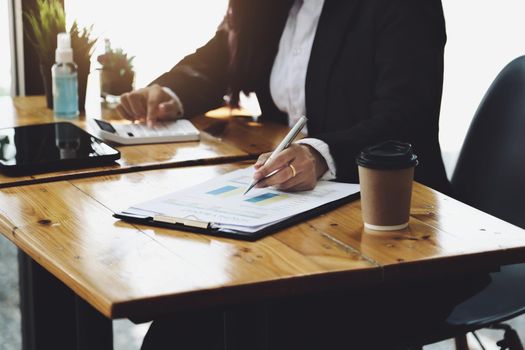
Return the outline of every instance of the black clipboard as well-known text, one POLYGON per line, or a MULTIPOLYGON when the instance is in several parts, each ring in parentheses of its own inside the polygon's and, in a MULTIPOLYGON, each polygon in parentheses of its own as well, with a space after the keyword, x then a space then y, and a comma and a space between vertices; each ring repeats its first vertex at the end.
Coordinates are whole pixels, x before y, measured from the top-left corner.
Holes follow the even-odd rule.
POLYGON ((319 215, 326 213, 342 205, 360 198, 360 191, 346 197, 333 201, 312 209, 278 222, 273 225, 254 232, 248 232, 238 231, 232 232, 210 227, 209 223, 195 221, 182 219, 168 218, 170 220, 155 220, 155 218, 150 216, 142 216, 124 212, 120 212, 113 215, 114 217, 127 222, 141 224, 158 227, 185 231, 235 239, 249 241, 255 241, 266 236, 319 215))

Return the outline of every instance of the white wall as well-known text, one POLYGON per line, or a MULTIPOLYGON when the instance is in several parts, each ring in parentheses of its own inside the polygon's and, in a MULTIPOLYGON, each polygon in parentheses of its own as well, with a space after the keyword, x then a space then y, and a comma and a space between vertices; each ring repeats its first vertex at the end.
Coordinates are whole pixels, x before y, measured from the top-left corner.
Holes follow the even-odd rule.
POLYGON ((448 40, 445 56, 445 77, 442 106, 440 139, 447 168, 450 174, 455 163, 464 137, 470 122, 482 98, 492 81, 503 67, 514 58, 525 54, 525 0, 442 0, 447 24, 448 40))

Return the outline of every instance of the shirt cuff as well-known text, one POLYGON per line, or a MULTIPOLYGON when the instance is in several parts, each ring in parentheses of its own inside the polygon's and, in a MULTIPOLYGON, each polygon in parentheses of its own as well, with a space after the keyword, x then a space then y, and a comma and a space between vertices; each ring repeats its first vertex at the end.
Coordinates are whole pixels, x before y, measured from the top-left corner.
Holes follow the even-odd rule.
POLYGON ((180 99, 174 91, 169 88, 164 86, 162 86, 162 90, 166 93, 174 100, 176 105, 178 106, 179 112, 177 116, 180 117, 181 117, 184 115, 184 111, 182 103, 180 99))
POLYGON ((336 166, 333 158, 330 152, 328 144, 323 141, 319 139, 313 138, 305 138, 297 141, 295 143, 309 145, 322 155, 325 160, 328 166, 328 170, 320 177, 320 180, 334 180, 336 177, 336 166))

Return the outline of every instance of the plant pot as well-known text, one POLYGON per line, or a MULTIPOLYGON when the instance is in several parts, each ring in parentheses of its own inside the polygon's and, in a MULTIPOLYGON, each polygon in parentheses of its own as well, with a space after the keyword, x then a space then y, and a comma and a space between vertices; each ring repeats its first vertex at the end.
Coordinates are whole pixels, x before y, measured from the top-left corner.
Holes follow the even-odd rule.
POLYGON ((125 93, 133 90, 134 72, 127 72, 123 75, 119 75, 118 72, 110 71, 101 69, 100 74, 100 86, 101 96, 105 98, 107 95, 119 96, 125 93))
POLYGON ((42 77, 43 83, 46 99, 47 104, 47 108, 52 109, 53 109, 53 100, 52 83, 52 79, 51 66, 42 64, 40 66, 40 72, 42 77))

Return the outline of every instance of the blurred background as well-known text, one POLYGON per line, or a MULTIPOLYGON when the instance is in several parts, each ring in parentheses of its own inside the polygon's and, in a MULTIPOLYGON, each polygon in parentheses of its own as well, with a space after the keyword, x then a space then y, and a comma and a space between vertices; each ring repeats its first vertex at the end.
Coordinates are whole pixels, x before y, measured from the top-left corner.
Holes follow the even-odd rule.
POLYGON ((66 0, 65 5, 67 28, 76 20, 81 27, 93 25, 93 36, 102 39, 98 41, 92 62, 92 67, 97 67, 96 56, 104 52, 104 38, 109 38, 113 48, 121 48, 135 58, 133 62, 136 72, 135 84, 137 88, 146 85, 156 77, 168 70, 182 58, 204 44, 211 38, 226 12, 227 0, 176 0, 172 1, 152 0, 145 1, 103 0, 92 0, 88 2, 76 0, 66 0))
MULTIPOLYGON (((525 53, 525 0, 443 0, 448 36, 445 60, 445 78, 442 104, 440 140, 447 169, 450 175, 453 169, 468 126, 482 97, 497 74, 509 61, 525 53)), ((227 0, 174 0, 170 1, 152 0, 145 1, 129 0, 94 0, 88 1, 64 0, 67 28, 76 20, 82 26, 93 26, 93 34, 98 40, 92 60, 91 71, 96 75, 96 57, 104 52, 104 38, 110 38, 113 48, 122 48, 129 56, 134 56, 135 88, 143 86, 165 71, 170 69, 177 61, 209 40, 225 14, 227 0)), ((35 75, 28 70, 32 57, 24 57, 21 8, 35 0, 0 0, 0 95, 44 94, 28 84, 35 75)), ((9 326, 10 332, 0 329, 0 349, 20 349, 17 289, 16 252, 0 235, 0 328, 9 326)), ((127 321, 117 321, 116 326, 116 349, 137 349, 148 325, 134 326, 127 321)), ((442 345, 441 349, 448 349, 447 345, 442 345)))
MULTIPOLYGON (((460 148, 471 119, 483 95, 498 72, 512 59, 525 53, 525 22, 521 19, 525 10, 525 2, 521 0, 492 1, 488 0, 443 0, 448 36, 446 51, 445 79, 442 106, 440 138, 448 173, 452 172, 460 148)), ((133 63, 135 70, 135 88, 143 86, 170 68, 179 60, 209 40, 224 16, 228 0, 174 0, 169 2, 158 0, 141 1, 133 0, 89 1, 65 0, 67 29, 76 19, 81 26, 93 26, 93 36, 99 39, 96 45, 91 67, 92 74, 99 65, 95 58, 104 52, 104 38, 109 38, 113 48, 121 48, 131 56, 135 56, 133 63)), ((25 0, 0 0, 0 91, 0 95, 32 94, 31 86, 22 86, 27 79, 18 68, 24 63, 22 50, 16 48, 16 42, 21 40, 21 25, 13 22, 11 12, 20 17, 19 11, 25 0)))

